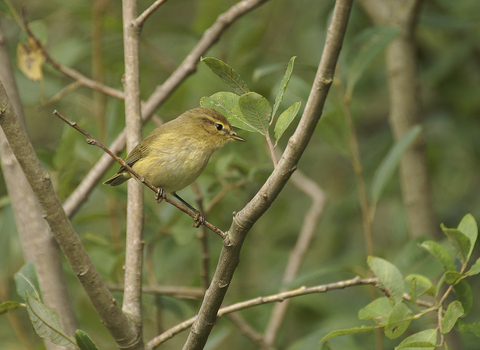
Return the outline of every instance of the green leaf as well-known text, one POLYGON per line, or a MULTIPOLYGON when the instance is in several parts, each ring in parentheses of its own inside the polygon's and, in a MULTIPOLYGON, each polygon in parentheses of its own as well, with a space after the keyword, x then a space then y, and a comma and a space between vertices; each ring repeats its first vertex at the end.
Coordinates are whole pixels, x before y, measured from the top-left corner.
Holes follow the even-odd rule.
POLYGON ((75 337, 78 347, 82 350, 99 350, 89 336, 85 332, 81 330, 77 330, 75 333, 75 337))
POLYGON ((381 327, 377 326, 360 326, 362 327, 358 327, 340 330, 333 331, 329 333, 320 340, 320 342, 336 337, 345 335, 349 335, 363 332, 368 331, 374 330, 381 327))
POLYGON ((24 305, 20 303, 13 301, 6 301, 8 302, 1 303, 0 306, 0 314, 1 314, 14 310, 19 307, 24 305))
POLYGON ((270 103, 261 95, 255 92, 251 92, 239 97, 238 104, 243 115, 247 123, 252 126, 260 133, 265 136, 268 132, 271 109, 270 103))
POLYGON ((280 104, 283 100, 284 95, 292 74, 296 57, 297 56, 293 56, 290 60, 288 64, 287 69, 283 78, 280 84, 279 91, 277 92, 271 117, 271 121, 274 118, 280 105, 280 104))
POLYGON ((405 291, 405 287, 402 275, 396 266, 385 260, 374 256, 369 256, 367 260, 368 265, 375 275, 379 278, 379 283, 385 287, 394 303, 396 305, 401 303, 403 299, 403 295, 405 291))
POLYGON ((454 326, 457 320, 464 315, 464 312, 462 304, 457 300, 450 303, 446 311, 441 323, 442 323, 442 334, 445 334, 450 332, 454 326))
POLYGON ((458 273, 460 272, 452 271, 447 271, 445 274, 445 281, 448 285, 449 284, 453 285, 457 283, 463 278, 463 274, 458 273))
POLYGON ((400 30, 396 27, 384 27, 378 26, 369 28, 361 33, 361 38, 363 43, 359 49, 355 50, 355 58, 352 63, 351 63, 347 72, 347 81, 346 96, 350 98, 356 85, 365 72, 368 67, 385 49, 390 42, 399 34, 400 30))
POLYGON ((371 319, 375 321, 379 326, 384 326, 387 322, 390 314, 392 310, 392 305, 390 301, 387 297, 381 297, 376 299, 369 304, 363 308, 359 310, 358 315, 359 319, 371 319))
POLYGON ((238 103, 240 96, 230 92, 218 92, 209 97, 203 97, 200 101, 200 105, 212 108, 218 111, 223 114, 232 125, 237 128, 251 132, 261 132, 253 126, 249 124, 243 115, 241 111, 238 103))
POLYGON ((296 102, 282 113, 279 117, 275 125, 274 131, 275 135, 276 143, 279 140, 285 131, 291 123, 297 114, 300 108, 301 104, 301 102, 296 102))
POLYGON ((16 286, 17 293, 25 302, 27 294, 34 295, 37 299, 42 300, 41 292, 38 277, 34 263, 32 260, 21 267, 19 271, 14 275, 14 279, 16 286))
POLYGON ((61 328, 58 315, 52 310, 34 297, 27 295, 26 300, 26 304, 29 317, 35 331, 42 339, 46 339, 58 345, 70 347, 76 346, 75 345, 74 341, 64 334, 63 330, 61 328))
POLYGON ((346 158, 350 158, 349 137, 349 130, 342 113, 339 109, 333 109, 323 114, 319 121, 316 131, 319 133, 320 139, 337 151, 346 158))
POLYGON ((431 254, 439 261, 446 271, 456 271, 455 263, 453 259, 447 249, 440 244, 434 241, 426 241, 419 245, 431 254))
POLYGON ((463 234, 469 238, 470 242, 470 249, 467 256, 467 260, 469 260, 477 239, 478 235, 478 227, 475 219, 472 214, 468 214, 464 216, 462 220, 458 226, 458 230, 462 232, 463 234))
POLYGON ((441 293, 443 284, 446 283, 445 278, 446 273, 441 276, 436 285, 436 292, 435 296, 438 297, 439 293, 441 293))
POLYGON ((427 350, 434 350, 436 345, 437 337, 437 329, 428 329, 423 331, 413 334, 402 341, 395 349, 404 349, 415 350, 415 348, 421 348, 427 350))
POLYGON ((423 341, 411 341, 413 342, 409 342, 397 347, 394 348, 397 349, 406 349, 410 350, 425 349, 434 349, 436 345, 435 343, 423 341))
POLYGON ((372 200, 376 203, 381 197, 388 183, 391 179, 404 153, 420 134, 422 129, 421 125, 415 125, 398 140, 395 143, 384 158, 375 172, 372 184, 372 200))
POLYGON ((464 280, 461 280, 461 281, 454 285, 454 291, 457 298, 461 303, 464 311, 464 315, 466 316, 471 311, 473 304, 473 294, 472 289, 469 283, 464 280))
POLYGON ((425 294, 430 295, 435 295, 435 289, 436 289, 431 280, 423 275, 419 274, 410 274, 404 279, 408 282, 413 284, 413 281, 415 281, 416 290, 416 294, 420 296, 425 294))
POLYGON ((471 333, 475 335, 476 337, 480 338, 480 322, 471 323, 467 323, 461 320, 458 320, 457 323, 458 330, 462 333, 471 333))
POLYGON ((408 306, 404 303, 400 303, 395 305, 389 317, 388 322, 385 326, 385 335, 390 339, 394 339, 398 337, 404 333, 413 319, 413 313, 408 306))
POLYGON ((241 95, 245 94, 249 92, 247 85, 235 71, 235 70, 222 61, 218 59, 211 57, 206 57, 201 59, 202 63, 203 62, 217 75, 228 85, 233 88, 236 94, 241 95))
POLYGON ((466 273, 468 276, 472 276, 477 274, 480 273, 480 258, 478 258, 476 262, 471 266, 470 270, 466 273))
MULTIPOLYGON (((414 277, 410 282, 410 286, 409 291, 410 300, 416 307, 417 305, 417 281, 414 277)), ((407 282, 407 279, 406 280, 407 282)))
POLYGON ((329 342, 324 342, 321 347, 320 350, 333 350, 330 346, 329 342))
POLYGON ((462 264, 462 265, 467 263, 471 249, 471 244, 470 240, 467 236, 457 229, 446 228, 442 223, 441 228, 447 237, 450 244, 453 248, 455 252, 456 256, 462 264))

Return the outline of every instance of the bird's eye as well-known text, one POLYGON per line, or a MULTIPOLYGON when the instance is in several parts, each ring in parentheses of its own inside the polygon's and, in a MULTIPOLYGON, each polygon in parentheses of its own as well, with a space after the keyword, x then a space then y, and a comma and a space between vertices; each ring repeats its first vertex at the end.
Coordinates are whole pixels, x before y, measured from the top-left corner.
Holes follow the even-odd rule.
POLYGON ((218 131, 221 131, 223 129, 223 125, 218 123, 216 123, 215 126, 218 131))

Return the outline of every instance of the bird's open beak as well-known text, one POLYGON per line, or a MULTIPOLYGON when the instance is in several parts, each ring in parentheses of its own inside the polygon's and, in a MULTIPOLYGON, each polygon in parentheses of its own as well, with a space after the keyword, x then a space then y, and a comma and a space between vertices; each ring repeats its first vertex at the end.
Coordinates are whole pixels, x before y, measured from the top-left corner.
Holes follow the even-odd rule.
POLYGON ((232 139, 239 141, 246 142, 246 140, 236 135, 237 134, 233 132, 230 136, 231 136, 232 139))

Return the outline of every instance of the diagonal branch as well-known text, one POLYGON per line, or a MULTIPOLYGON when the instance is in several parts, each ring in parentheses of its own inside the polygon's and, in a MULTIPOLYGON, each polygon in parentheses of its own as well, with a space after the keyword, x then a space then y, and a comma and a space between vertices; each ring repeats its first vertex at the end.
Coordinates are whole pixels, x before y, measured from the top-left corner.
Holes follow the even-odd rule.
POLYGON ((161 5, 168 0, 157 0, 140 15, 135 19, 132 21, 132 25, 137 28, 142 26, 146 19, 161 5))
POLYGON ((20 124, 8 99, 2 83, 0 81, 0 124, 15 155, 43 211, 43 215, 74 273, 84 289, 104 324, 120 348, 129 348, 132 343, 136 343, 137 333, 128 316, 124 314, 98 273, 83 246, 71 223, 68 219, 54 190, 48 174, 43 168, 25 132, 20 124))
POLYGON ((277 166, 262 187, 254 197, 234 218, 230 230, 231 242, 229 246, 223 246, 212 282, 206 294, 197 318, 191 329, 184 349, 203 349, 204 346, 216 320, 217 314, 239 261, 240 252, 247 233, 256 222, 268 209, 283 188, 294 171, 299 160, 308 144, 321 115, 328 91, 332 83, 336 65, 343 41, 353 0, 337 0, 328 32, 324 49, 311 92, 302 117, 294 133, 290 139, 286 149, 277 166))
MULTIPOLYGON (((126 163, 122 159, 117 156, 94 137, 86 131, 79 127, 76 123, 69 120, 56 111, 53 112, 57 116, 63 121, 83 134, 89 138, 85 141, 90 145, 94 145, 100 148, 105 152, 113 159, 123 166, 127 170, 136 178, 147 187, 153 191, 158 195, 159 189, 151 184, 136 172, 126 163)), ((164 200, 168 203, 173 205, 193 218, 196 218, 197 214, 192 211, 181 204, 165 196, 164 200)), ((209 222, 205 221, 203 225, 219 235, 224 240, 227 236, 225 233, 209 222)))
POLYGON ((46 50, 40 41, 33 33, 30 28, 26 19, 25 11, 25 7, 23 7, 22 10, 23 23, 25 31, 31 39, 33 39, 36 45, 41 51, 47 62, 48 62, 56 69, 67 76, 77 81, 81 85, 103 93, 110 96, 123 100, 124 98, 124 93, 121 91, 108 86, 97 81, 91 79, 82 74, 76 70, 63 65, 52 58, 46 50))
MULTIPOLYGON (((291 298, 316 293, 324 293, 335 290, 361 285, 375 285, 379 282, 377 277, 363 279, 358 276, 351 279, 327 284, 308 287, 303 286, 294 290, 290 290, 263 297, 259 297, 241 302, 236 303, 229 306, 223 307, 219 311, 215 318, 219 318, 225 315, 245 309, 274 302, 282 302, 291 298)), ((174 336, 175 335, 191 327, 198 318, 198 315, 197 315, 171 328, 165 332, 151 340, 146 346, 146 349, 153 349, 174 336)))
MULTIPOLYGON (((295 246, 292 250, 286 267, 282 281, 283 286, 292 282, 297 275, 301 265, 304 260, 317 226, 318 221, 324 209, 325 203, 325 193, 314 181, 298 170, 292 176, 292 181, 297 188, 306 194, 311 198, 312 203, 304 218, 303 224, 295 246)), ((265 331, 265 343, 273 346, 279 330, 282 324, 289 306, 289 299, 282 303, 275 304, 265 331)), ((283 287, 282 290, 286 289, 283 287)))
MULTIPOLYGON (((219 16, 215 22, 204 34, 197 44, 191 51, 179 66, 165 82, 157 87, 155 91, 146 102, 142 104, 142 118, 144 122, 150 118, 155 111, 186 78, 195 72, 197 64, 206 51, 217 42, 223 33, 231 24, 250 11, 269 0, 243 0, 233 6, 228 10, 219 16)), ((103 155, 85 177, 81 183, 67 199, 64 204, 65 211, 70 218, 83 203, 87 200, 90 193, 113 162, 113 159, 107 155, 103 155)), ((113 153, 118 154, 125 148, 125 134, 123 130, 109 148, 113 153)))

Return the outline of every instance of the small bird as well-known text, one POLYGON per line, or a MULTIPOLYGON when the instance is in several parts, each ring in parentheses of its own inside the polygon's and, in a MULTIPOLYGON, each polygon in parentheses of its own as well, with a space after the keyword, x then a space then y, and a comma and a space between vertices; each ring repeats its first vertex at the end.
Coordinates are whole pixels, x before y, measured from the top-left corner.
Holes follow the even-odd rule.
MULTIPOLYGON (((176 192, 186 187, 196 180, 206 166, 213 152, 221 148, 232 140, 247 141, 237 135, 228 121, 220 112, 208 107, 198 107, 185 112, 175 119, 164 124, 153 131, 130 152, 125 161, 137 173, 154 186, 172 194, 199 215, 199 212, 178 196, 176 192)), ((131 178, 132 174, 122 166, 115 175, 103 183, 107 185, 117 186, 131 178)))

